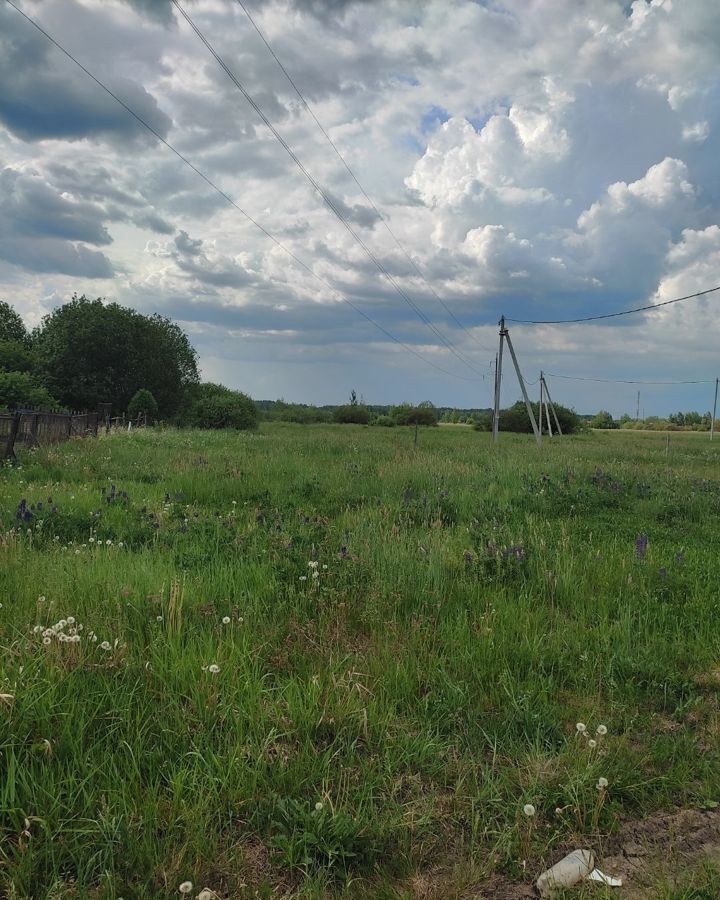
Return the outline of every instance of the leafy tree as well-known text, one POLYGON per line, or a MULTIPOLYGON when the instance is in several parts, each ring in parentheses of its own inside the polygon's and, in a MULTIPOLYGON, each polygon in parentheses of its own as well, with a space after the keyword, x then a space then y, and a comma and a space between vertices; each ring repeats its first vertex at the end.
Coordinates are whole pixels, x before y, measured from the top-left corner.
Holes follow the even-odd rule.
POLYGON ((618 426, 609 411, 601 410, 594 416, 590 422, 590 427, 596 429, 616 429, 618 426))
POLYGON ((232 390, 222 385, 208 382, 192 386, 188 392, 185 406, 180 419, 181 424, 192 427, 208 429, 219 429, 230 428, 240 430, 246 430, 256 428, 258 420, 258 409, 250 397, 242 392, 232 390))
POLYGON ((159 413, 164 417, 176 412, 188 387, 198 381, 196 354, 186 335, 178 325, 159 315, 145 316, 116 303, 105 304, 101 299, 92 300, 74 295, 71 301, 44 318, 42 325, 33 333, 33 344, 42 366, 48 388, 66 405, 78 409, 96 409, 101 402, 110 402, 114 412, 124 411, 136 391, 143 387, 150 390, 157 402, 159 413))
MULTIPOLYGON (((518 401, 513 406, 500 411, 500 431, 526 433, 532 433, 532 427, 524 401, 518 401)), ((582 421, 575 411, 558 404, 553 404, 564 435, 581 431, 584 427, 582 421)), ((535 403, 531 406, 537 423, 539 419, 539 404, 535 403)), ((551 413, 551 420, 553 427, 553 433, 555 430, 555 423, 551 413)))
POLYGON ((15 409, 25 408, 40 409, 54 408, 58 406, 57 401, 39 381, 36 376, 26 372, 16 372, 0 371, 0 408, 15 409))
POLYGON ((132 419, 137 419, 140 413, 146 416, 146 421, 150 422, 154 421, 157 416, 158 406, 153 394, 147 390, 141 387, 132 397, 128 406, 128 416, 132 419))
POLYGON ((337 407, 333 413, 333 419, 336 423, 345 424, 358 424, 365 425, 369 424, 371 416, 367 407, 356 402, 337 407))
POLYGON ((38 370, 37 360, 34 354, 25 344, 15 340, 0 340, 0 369, 4 369, 8 371, 23 372, 30 372, 38 370))
POLYGON ((349 405, 353 406, 357 406, 358 404, 357 396, 356 391, 352 388, 349 401, 349 405))
POLYGON ((12 306, 5 301, 0 300, 0 341, 14 341, 24 345, 28 343, 28 335, 22 319, 12 306))
POLYGON ((430 401, 424 401, 417 406, 413 406, 409 404, 405 403, 393 408, 390 413, 397 425, 412 425, 416 424, 426 426, 436 426, 438 423, 438 414, 436 409, 430 401))

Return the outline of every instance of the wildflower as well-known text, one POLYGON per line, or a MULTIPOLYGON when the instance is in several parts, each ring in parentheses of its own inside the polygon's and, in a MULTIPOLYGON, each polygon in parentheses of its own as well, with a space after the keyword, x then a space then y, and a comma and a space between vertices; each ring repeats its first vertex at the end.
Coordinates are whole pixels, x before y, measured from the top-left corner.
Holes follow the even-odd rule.
POLYGON ((224 618, 223 616, 222 622, 225 626, 226 625, 230 624, 230 617, 226 616, 224 618))
POLYGON ((91 544, 95 542, 95 538, 91 536, 89 539, 89 543, 91 543, 91 544))
POLYGON ((212 664, 208 666, 208 670, 211 674, 215 674, 219 673, 220 669, 220 667, 216 664, 212 664))
POLYGON ((607 726, 603 724, 599 724, 596 730, 596 733, 601 736, 603 736, 607 734, 607 726))
POLYGON ((323 803, 321 801, 317 801, 315 805, 315 810, 318 812, 322 811, 323 807, 323 803))
POLYGON ((579 721, 576 725, 576 729, 578 733, 582 734, 586 732, 587 731, 587 727, 584 723, 580 722, 579 721))
POLYGON ((112 540, 108 539, 105 542, 107 546, 113 545, 112 544, 112 540))
POLYGON ((238 623, 242 624, 244 622, 244 618, 242 617, 238 617, 238 623))
POLYGON ((529 818, 533 817, 536 812, 534 805, 528 803, 524 805, 523 810, 524 815, 529 818))
POLYGON ((319 578, 319 573, 317 570, 313 570, 312 573, 312 578, 315 579, 319 578))
POLYGON ((61 629, 65 628, 68 623, 66 619, 61 619, 57 624, 57 628, 61 629))
POLYGON ((43 644, 47 646, 48 644, 49 646, 51 642, 51 638, 49 637, 44 637, 43 640, 43 644))
POLYGON ((42 595, 38 597, 38 602, 45 602, 46 598, 44 595, 42 595))
POLYGON ((588 742, 588 746, 592 749, 594 749, 597 745, 597 741, 593 739, 589 739, 588 742))
POLYGON ((79 634, 75 634, 71 636, 69 640, 74 643, 78 643, 81 639, 79 634))
POLYGON ((599 777, 597 784, 597 790, 603 790, 607 788, 609 784, 608 780, 603 777, 599 777))
POLYGON ((118 542, 118 547, 122 548, 124 545, 125 544, 121 541, 118 542))
POLYGON ((323 564, 322 568, 325 572, 328 568, 329 567, 325 564, 323 564))
POLYGON ((43 627, 40 625, 36 625, 33 629, 33 634, 37 634, 43 631, 43 627))
POLYGON ((111 649, 111 644, 107 641, 103 641, 100 646, 102 650, 106 650, 106 651, 111 649))
POLYGON ((300 582, 301 581, 305 581, 307 580, 307 576, 303 576, 305 575, 299 577, 300 582))
POLYGON ((182 894, 187 894, 191 893, 193 886, 192 882, 186 881, 179 885, 178 891, 182 894))
POLYGON ((309 561, 308 563, 308 567, 312 569, 317 569, 319 564, 317 561, 309 561))
POLYGON ((73 616, 69 616, 66 621, 68 625, 74 625, 75 623, 75 619, 73 616))
POLYGON ((163 621, 163 616, 161 615, 157 615, 156 617, 156 621, 160 622, 163 621))
POLYGON ((645 557, 648 545, 648 535, 645 533, 641 533, 637 535, 635 542, 636 558, 642 561, 645 557))

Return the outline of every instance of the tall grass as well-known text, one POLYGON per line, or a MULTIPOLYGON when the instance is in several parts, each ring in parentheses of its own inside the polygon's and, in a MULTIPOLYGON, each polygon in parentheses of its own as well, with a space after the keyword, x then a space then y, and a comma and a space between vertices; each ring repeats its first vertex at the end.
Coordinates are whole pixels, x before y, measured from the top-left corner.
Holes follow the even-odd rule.
POLYGON ((529 878, 558 847, 579 839, 596 847, 623 817, 640 817, 655 809, 720 801, 718 750, 720 491, 715 448, 701 435, 663 437, 651 434, 596 434, 546 442, 538 451, 529 438, 506 435, 494 450, 485 435, 453 428, 423 432, 416 450, 410 430, 271 425, 252 435, 145 430, 29 452, 0 475, 0 892, 9 897, 166 898, 186 879, 229 899, 270 895, 412 897, 414 879, 434 872, 440 896, 455 896, 491 871, 529 878))

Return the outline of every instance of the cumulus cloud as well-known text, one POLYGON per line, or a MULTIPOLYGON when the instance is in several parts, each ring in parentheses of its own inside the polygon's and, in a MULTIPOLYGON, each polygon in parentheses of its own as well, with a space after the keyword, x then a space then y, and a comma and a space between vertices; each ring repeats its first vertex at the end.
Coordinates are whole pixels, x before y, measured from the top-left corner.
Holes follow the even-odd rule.
MULTIPOLYGON (((258 23, 412 259, 471 333, 460 330, 388 234, 235 3, 188 0, 187 9, 341 211, 401 287, 464 353, 485 359, 501 311, 524 318, 612 311, 640 301, 684 293, 720 276, 716 270, 720 199, 717 165, 720 29, 713 0, 539 2, 454 0, 385 4, 381 18, 369 0, 263 0, 252 7, 258 23)), ((359 387, 389 381, 402 396, 478 403, 475 387, 436 378, 387 339, 340 301, 332 285, 393 333, 459 374, 464 369, 398 294, 322 203, 168 0, 21 0, 28 11, 258 222, 287 245, 322 281, 315 279, 153 138, 8 7, 0 6, 0 202, 6 214, 0 225, 0 292, 16 296, 29 316, 94 278, 93 289, 147 310, 158 309, 187 323, 217 377, 255 377, 263 391, 288 394, 311 382, 304 359, 333 372, 322 397, 330 401, 344 366, 359 387), (271 362, 272 378, 260 371, 260 359, 271 362)), ((604 328, 516 342, 529 364, 547 367, 539 348, 581 374, 621 344, 617 334, 643 336, 643 365, 651 366, 654 348, 669 360, 661 316, 633 325, 623 319, 604 328)), ((708 340, 710 325, 702 332, 679 310, 672 312, 692 341, 708 340)))

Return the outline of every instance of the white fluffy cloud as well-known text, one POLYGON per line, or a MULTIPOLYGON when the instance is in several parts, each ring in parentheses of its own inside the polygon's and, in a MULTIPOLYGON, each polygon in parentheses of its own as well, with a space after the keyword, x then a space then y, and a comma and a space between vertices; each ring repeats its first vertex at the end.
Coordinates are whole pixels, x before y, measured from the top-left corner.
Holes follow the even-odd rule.
MULTIPOLYGON (((522 319, 600 313, 720 284, 720 185, 717 180, 720 25, 714 0, 578 0, 506 0, 488 5, 468 0, 413 0, 384 4, 331 0, 266 0, 256 5, 257 21, 406 251, 467 329, 461 331, 417 273, 312 121, 236 3, 197 0, 186 8, 403 292, 484 372, 501 312, 522 319)), ((31 322, 74 291, 101 294, 179 318, 195 339, 211 376, 257 394, 336 401, 354 386, 372 400, 424 399, 467 405, 489 402, 489 385, 444 378, 399 348, 340 300, 334 287, 390 332, 460 376, 475 374, 444 347, 330 212, 170 4, 131 0, 23 0, 24 7, 248 213, 312 269, 315 279, 167 151, 9 7, 0 6, 1 91, 0 104, 0 296, 15 301, 31 322)), ((687 313, 678 306, 642 319, 567 330, 517 331, 516 344, 527 365, 585 375, 616 369, 650 378, 671 365, 673 377, 690 377, 710 361, 704 346, 717 338, 706 300, 687 313), (665 335, 674 322, 677 347, 696 344, 696 353, 675 354, 665 335)), ((566 383, 563 398, 584 407, 588 395, 566 383)))

